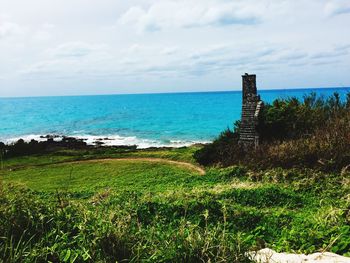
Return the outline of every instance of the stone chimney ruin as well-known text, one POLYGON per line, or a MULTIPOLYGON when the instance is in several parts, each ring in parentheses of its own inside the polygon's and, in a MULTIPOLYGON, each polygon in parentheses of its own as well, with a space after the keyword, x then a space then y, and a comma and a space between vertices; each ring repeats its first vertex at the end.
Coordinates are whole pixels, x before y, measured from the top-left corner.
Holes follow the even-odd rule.
POLYGON ((240 136, 239 141, 246 149, 255 147, 254 148, 258 147, 260 138, 257 129, 259 118, 259 116, 263 106, 263 103, 260 97, 257 93, 256 80, 256 75, 250 75, 246 73, 246 74, 242 76, 243 87, 242 96, 243 94, 242 103, 242 110, 240 132, 240 136))

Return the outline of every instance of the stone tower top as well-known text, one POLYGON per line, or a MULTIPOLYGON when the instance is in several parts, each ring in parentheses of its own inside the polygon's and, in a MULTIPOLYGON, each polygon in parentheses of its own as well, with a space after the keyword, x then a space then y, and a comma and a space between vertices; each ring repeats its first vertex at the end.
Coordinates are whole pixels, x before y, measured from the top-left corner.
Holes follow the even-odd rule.
POLYGON ((249 97, 255 97, 257 94, 256 79, 256 75, 249 75, 248 73, 244 73, 246 74, 242 76, 243 80, 243 103, 245 103, 249 97))

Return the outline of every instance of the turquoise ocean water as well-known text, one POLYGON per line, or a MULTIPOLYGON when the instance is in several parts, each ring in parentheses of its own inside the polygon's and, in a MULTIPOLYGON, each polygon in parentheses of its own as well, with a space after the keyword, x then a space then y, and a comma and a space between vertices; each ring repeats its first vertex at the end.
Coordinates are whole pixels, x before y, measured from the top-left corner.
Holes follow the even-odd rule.
MULTIPOLYGON (((180 93, 164 94, 117 95, 95 96, 47 97, 17 98, 0 98, 0 141, 9 142, 22 138, 26 140, 39 139, 41 135, 50 134, 72 136, 86 139, 89 144, 100 138, 109 138, 103 141, 109 145, 137 145, 141 148, 153 146, 182 146, 200 142, 207 142, 212 140, 222 131, 228 127, 232 128, 234 121, 240 118, 241 110, 241 91, 227 92, 180 93)), ((276 98, 295 96, 300 98, 314 90, 318 95, 328 96, 336 91, 344 97, 350 88, 324 88, 322 89, 266 90, 260 90, 259 93, 264 101, 270 102, 276 98)))

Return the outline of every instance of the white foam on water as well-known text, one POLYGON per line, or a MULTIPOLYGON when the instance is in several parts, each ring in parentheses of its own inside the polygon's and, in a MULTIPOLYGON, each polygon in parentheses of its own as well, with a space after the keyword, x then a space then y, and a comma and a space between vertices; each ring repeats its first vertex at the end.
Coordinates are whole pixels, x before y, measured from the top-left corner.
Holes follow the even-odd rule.
MULTIPOLYGON (((196 144, 208 143, 211 141, 196 141, 190 140, 186 141, 178 140, 170 140, 166 142, 160 140, 144 139, 133 136, 106 135, 97 136, 95 135, 78 135, 66 136, 69 137, 73 137, 77 139, 81 139, 85 141, 89 145, 94 145, 98 142, 101 142, 103 146, 131 146, 136 145, 138 149, 144 149, 152 147, 158 147, 156 148, 166 147, 170 147, 177 148, 189 146, 196 144)), ((31 142, 29 141, 34 140, 42 142, 47 140, 46 135, 39 135, 32 134, 28 135, 11 138, 5 138, 0 140, 7 144, 10 144, 22 139, 26 142, 31 142)), ((64 137, 55 135, 51 137, 56 141, 59 141, 64 137)))

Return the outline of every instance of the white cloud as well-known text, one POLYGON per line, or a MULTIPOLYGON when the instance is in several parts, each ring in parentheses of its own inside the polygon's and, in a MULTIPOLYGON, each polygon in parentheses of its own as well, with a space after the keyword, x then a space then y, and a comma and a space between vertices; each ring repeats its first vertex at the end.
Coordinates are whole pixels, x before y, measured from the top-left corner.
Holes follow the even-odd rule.
POLYGON ((42 28, 46 30, 50 30, 56 27, 54 26, 56 25, 49 23, 47 23, 47 22, 43 24, 42 27, 42 28))
MULTIPOLYGON (((66 43, 45 52, 46 58, 25 68, 20 73, 30 78, 45 78, 73 79, 87 76, 99 79, 110 79, 122 77, 131 78, 152 77, 159 80, 171 78, 176 79, 183 79, 213 76, 221 76, 239 74, 246 71, 270 72, 279 71, 281 67, 304 67, 308 65, 319 66, 325 66, 331 63, 336 63, 332 59, 339 56, 340 52, 347 52, 335 49, 333 51, 318 49, 318 52, 309 53, 308 50, 294 49, 290 46, 282 47, 273 43, 261 45, 257 42, 244 45, 230 44, 209 46, 199 49, 181 49, 157 45, 149 45, 133 44, 129 47, 113 54, 105 54, 104 45, 94 45, 86 43, 66 43), (333 61, 327 63, 328 58, 333 61)), ((344 44, 341 49, 348 48, 344 44)))
POLYGON ((75 68, 71 66, 77 65, 77 62, 73 60, 65 59, 66 60, 61 59, 58 59, 54 60, 47 60, 41 61, 27 67, 23 70, 20 71, 21 74, 29 75, 34 74, 45 74, 49 73, 60 72, 73 69, 75 68))
POLYGON ((306 59, 308 57, 308 53, 303 51, 293 51, 289 50, 289 51, 281 55, 280 59, 283 61, 293 61, 295 64, 295 61, 302 59, 306 59))
POLYGON ((40 28, 39 27, 35 33, 33 33, 33 40, 38 41, 46 41, 50 40, 53 34, 52 35, 52 30, 56 27, 52 24, 48 23, 43 23, 40 28))
POLYGON ((10 22, 4 21, 3 23, 0 19, 0 39, 2 39, 8 37, 14 36, 19 34, 22 33, 22 29, 18 24, 10 22))
POLYGON ((40 31, 35 32, 33 36, 33 39, 37 41, 46 41, 50 39, 51 38, 51 34, 49 32, 42 30, 38 30, 40 31))
POLYGON ((46 53, 54 57, 70 57, 74 58, 84 57, 90 55, 94 53, 104 52, 106 47, 106 45, 102 44, 92 44, 81 42, 69 42, 60 45, 52 49, 47 50, 46 53))
POLYGON ((345 50, 341 51, 325 51, 319 52, 315 54, 310 57, 312 59, 326 59, 338 57, 344 56, 348 54, 349 53, 345 50))
POLYGON ((267 1, 235 0, 237 1, 213 0, 165 0, 156 2, 146 9, 139 6, 130 7, 127 12, 123 14, 119 20, 120 24, 134 24, 139 30, 150 31, 171 28, 186 28, 206 26, 221 26, 237 24, 254 24, 259 22, 267 11, 269 6, 267 1))
POLYGON ((101 61, 105 61, 109 56, 106 44, 93 44, 82 42, 69 42, 67 43, 61 44, 54 48, 50 48, 43 52, 43 58, 39 61, 24 67, 19 70, 19 75, 33 76, 34 74, 37 78, 41 73, 45 79, 47 74, 57 74, 61 76, 75 75, 85 73, 89 74, 101 70, 101 61))
POLYGON ((172 55, 176 54, 179 50, 177 47, 166 47, 162 49, 161 48, 160 53, 162 55, 172 55))
POLYGON ((350 50, 350 44, 346 44, 344 45, 339 45, 334 49, 337 51, 346 51, 350 50))
POLYGON ((343 14, 350 13, 350 1, 348 0, 329 0, 325 7, 325 11, 328 16, 332 16, 339 15, 343 14))
POLYGON ((93 93, 146 92, 193 90, 222 90, 240 87, 240 75, 245 72, 255 72, 265 80, 266 87, 273 88, 300 86, 336 86, 338 82, 350 83, 350 36, 347 32, 350 21, 350 16, 346 14, 350 0, 159 0, 134 0, 126 1, 104 0, 93 0, 87 5, 85 0, 62 0, 55 2, 44 0, 19 0, 1 1, 1 11, 9 16, 0 15, 0 71, 3 78, 0 88, 0 94, 31 95, 33 90, 38 95, 93 93), (87 91, 87 86, 96 88, 87 91))

